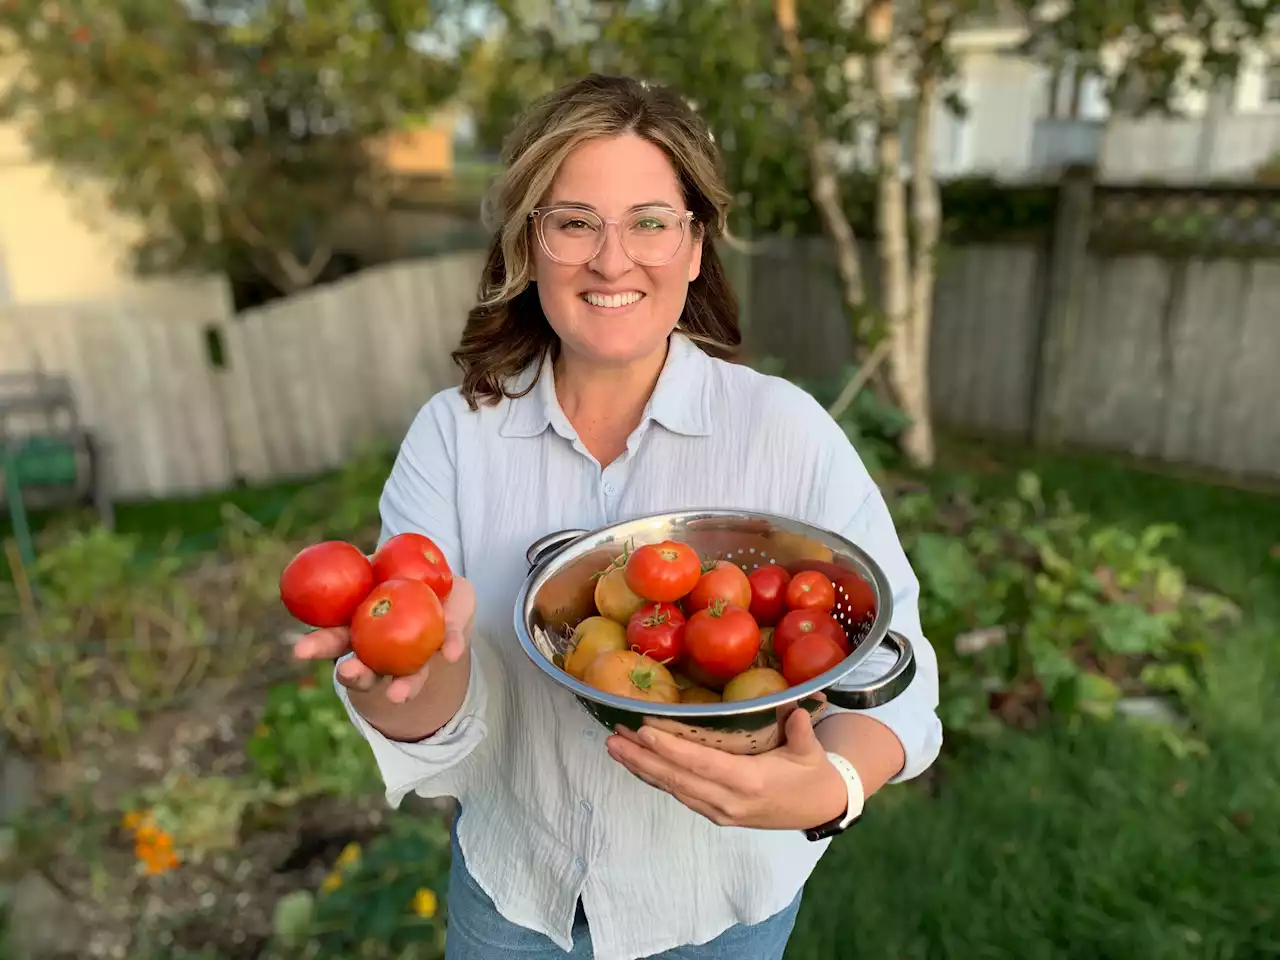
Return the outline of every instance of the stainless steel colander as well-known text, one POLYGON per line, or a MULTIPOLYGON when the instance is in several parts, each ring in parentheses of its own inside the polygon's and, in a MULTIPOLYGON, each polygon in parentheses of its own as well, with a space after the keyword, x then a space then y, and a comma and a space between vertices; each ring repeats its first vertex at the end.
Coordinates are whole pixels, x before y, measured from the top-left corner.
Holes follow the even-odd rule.
POLYGON ((580 703, 610 731, 618 724, 634 729, 644 721, 688 739, 738 754, 756 754, 780 744, 779 709, 797 704, 817 720, 830 705, 861 710, 891 701, 905 690, 916 672, 910 640, 887 629, 892 615, 892 590, 882 570, 870 556, 845 538, 800 521, 779 516, 726 510, 700 510, 648 516, 594 530, 566 530, 553 533, 531 545, 527 554, 530 570, 515 603, 515 628, 524 652, 552 681, 572 691, 580 703), (793 574, 808 569, 823 571, 836 584, 837 604, 831 614, 841 623, 850 641, 851 653, 841 664, 803 684, 764 697, 736 702, 700 704, 658 704, 609 694, 575 679, 553 661, 566 651, 574 627, 594 611, 595 574, 606 569, 623 550, 669 539, 687 543, 705 560, 730 560, 748 573, 763 565, 778 564, 793 574), (882 642, 898 654, 894 665, 874 682, 853 688, 832 689, 869 657, 882 642), (855 622, 847 597, 855 576, 870 586, 876 599, 875 615, 855 622))

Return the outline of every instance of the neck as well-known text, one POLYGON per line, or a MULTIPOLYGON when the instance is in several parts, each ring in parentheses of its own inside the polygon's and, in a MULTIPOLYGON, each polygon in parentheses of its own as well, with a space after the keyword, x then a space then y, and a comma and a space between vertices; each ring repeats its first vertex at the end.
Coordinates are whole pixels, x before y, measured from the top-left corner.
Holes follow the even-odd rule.
POLYGON ((620 440, 622 444, 638 424, 662 371, 668 348, 666 342, 651 356, 627 365, 604 367, 563 350, 554 367, 556 395, 562 410, 584 441, 591 445, 589 438, 600 439, 607 448, 620 440))

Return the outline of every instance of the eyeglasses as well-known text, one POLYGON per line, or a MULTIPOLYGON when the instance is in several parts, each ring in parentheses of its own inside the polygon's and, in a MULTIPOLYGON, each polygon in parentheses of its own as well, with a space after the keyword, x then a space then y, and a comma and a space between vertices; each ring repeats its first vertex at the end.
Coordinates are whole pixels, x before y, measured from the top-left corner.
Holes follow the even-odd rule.
POLYGON ((612 225, 618 228, 622 247, 630 259, 640 265, 657 266, 670 262, 681 249, 689 224, 695 219, 692 212, 681 213, 665 207, 646 207, 634 211, 621 220, 603 218, 591 208, 575 205, 557 205, 533 209, 531 215, 541 246, 551 259, 561 264, 572 265, 585 263, 595 258, 603 248, 607 228, 612 225))

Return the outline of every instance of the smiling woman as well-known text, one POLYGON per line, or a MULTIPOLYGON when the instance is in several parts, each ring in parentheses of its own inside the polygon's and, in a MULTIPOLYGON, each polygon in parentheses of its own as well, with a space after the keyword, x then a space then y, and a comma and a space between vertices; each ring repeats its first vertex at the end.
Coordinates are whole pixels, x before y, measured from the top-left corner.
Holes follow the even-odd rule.
MULTIPOLYGON (((810 396, 787 381, 726 361, 740 344, 736 302, 715 249, 730 204, 714 143, 702 121, 675 92, 626 78, 590 76, 532 105, 510 138, 490 208, 495 229, 475 304, 454 358, 463 372, 461 385, 429 399, 408 432, 381 498, 382 541, 411 530, 431 537, 457 575, 444 605, 447 635, 440 652, 415 676, 384 679, 353 655, 345 629, 322 630, 298 642, 298 656, 339 658, 335 686, 376 757, 393 805, 410 792, 459 799, 449 899, 448 960, 481 960, 518 954, 526 958, 780 960, 792 928, 804 885, 833 835, 848 826, 883 785, 916 777, 934 762, 941 744, 936 659, 920 628, 915 580, 882 498, 843 431, 810 396), (646 727, 605 737, 567 689, 549 684, 518 646, 511 613, 527 572, 525 547, 559 529, 595 529, 640 516, 710 506, 792 516, 853 540, 879 564, 893 589, 891 629, 912 641, 917 667, 913 683, 891 703, 856 712, 832 707, 815 726, 804 709, 789 714, 783 745, 755 756, 735 756, 646 727)), ((598 631, 604 666, 633 667, 617 626, 598 631)), ((884 673, 885 657, 874 656, 844 681, 854 686, 884 673)), ((698 578, 698 557, 690 556, 687 581, 670 596, 683 596, 698 578)), ((646 675, 645 690, 668 699, 676 693, 646 675)), ((625 582, 612 588, 619 606, 634 592, 625 582)), ((632 668, 609 681, 634 681, 632 668)))

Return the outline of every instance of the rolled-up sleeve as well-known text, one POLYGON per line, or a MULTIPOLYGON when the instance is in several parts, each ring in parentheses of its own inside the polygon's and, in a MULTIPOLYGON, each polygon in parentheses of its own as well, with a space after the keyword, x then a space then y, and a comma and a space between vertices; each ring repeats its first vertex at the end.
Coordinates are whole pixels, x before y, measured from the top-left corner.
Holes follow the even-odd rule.
MULTIPOLYGON (((400 448, 380 498, 381 531, 378 544, 403 532, 418 532, 431 538, 445 555, 455 573, 466 576, 456 508, 456 422, 445 392, 432 398, 416 416, 400 448)), ((335 669, 334 684, 351 720, 369 744, 385 784, 387 800, 395 808, 411 790, 423 796, 458 796, 464 790, 468 761, 487 735, 486 717, 489 699, 486 672, 473 642, 469 685, 459 710, 449 722, 426 739, 411 743, 395 741, 382 734, 354 709, 345 688, 337 682, 335 669)))
MULTIPOLYGON (((820 489, 815 490, 815 509, 823 524, 863 549, 881 567, 891 587, 893 606, 890 628, 911 641, 915 663, 915 675, 906 689, 892 701, 877 707, 851 711, 831 706, 831 713, 858 712, 874 718, 894 732, 905 750, 905 766, 889 782, 901 782, 920 776, 938 759, 944 732, 937 711, 939 703, 939 678, 936 652, 923 631, 919 610, 919 581, 905 553, 883 495, 840 428, 832 422, 827 451, 829 457, 820 489)), ((897 654, 883 645, 834 689, 855 689, 875 681, 893 666, 897 654)))

